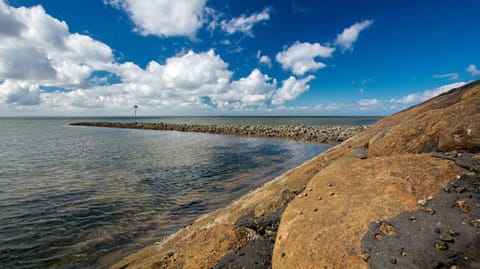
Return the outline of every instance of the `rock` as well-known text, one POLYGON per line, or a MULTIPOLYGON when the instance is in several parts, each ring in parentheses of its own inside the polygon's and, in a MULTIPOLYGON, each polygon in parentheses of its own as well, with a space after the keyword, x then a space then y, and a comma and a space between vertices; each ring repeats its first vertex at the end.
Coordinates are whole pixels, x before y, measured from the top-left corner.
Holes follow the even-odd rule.
POLYGON ((417 204, 421 206, 426 206, 427 202, 427 200, 423 199, 421 199, 417 201, 417 204))
POLYGON ((386 235, 392 236, 395 235, 395 228, 393 226, 386 222, 381 222, 380 225, 380 231, 381 231, 386 235))
POLYGON ((449 234, 454 237, 459 235, 460 233, 458 231, 454 230, 449 230, 449 234))
POLYGON ((468 205, 466 201, 462 200, 457 200, 456 203, 459 209, 464 213, 468 213, 470 210, 468 205))
POLYGON ((368 262, 368 261, 370 257, 371 256, 367 253, 362 253, 361 255, 361 259, 366 262, 368 262))
POLYGON ((436 246, 434 247, 440 250, 447 250, 448 248, 448 244, 446 242, 440 241, 441 242, 436 242, 434 246, 436 246))
POLYGON ((453 242, 454 240, 453 236, 452 236, 448 233, 442 233, 439 235, 439 239, 445 242, 453 242))
POLYGON ((369 128, 368 126, 300 126, 282 125, 278 126, 274 125, 256 125, 252 126, 246 125, 209 125, 187 124, 146 123, 139 123, 135 124, 131 123, 95 122, 78 122, 70 124, 76 126, 106 127, 117 128, 148 129, 155 130, 162 130, 188 132, 196 132, 216 134, 223 134, 262 137, 272 137, 322 143, 326 143, 341 142, 354 136, 369 128))
POLYGON ((425 212, 426 212, 430 215, 434 215, 435 214, 435 210, 433 208, 429 207, 427 208, 425 208, 425 212))

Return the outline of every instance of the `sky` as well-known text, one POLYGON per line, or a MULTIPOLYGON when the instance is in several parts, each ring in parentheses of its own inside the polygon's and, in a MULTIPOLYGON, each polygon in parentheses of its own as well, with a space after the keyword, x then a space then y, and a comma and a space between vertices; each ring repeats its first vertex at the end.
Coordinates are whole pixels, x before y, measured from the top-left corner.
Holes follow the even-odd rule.
POLYGON ((480 78, 480 1, 474 0, 406 0, 375 1, 309 0, 75 0, 64 1, 0 0, 0 116, 120 116, 133 114, 133 105, 138 105, 137 114, 145 116, 188 115, 388 115, 480 78))

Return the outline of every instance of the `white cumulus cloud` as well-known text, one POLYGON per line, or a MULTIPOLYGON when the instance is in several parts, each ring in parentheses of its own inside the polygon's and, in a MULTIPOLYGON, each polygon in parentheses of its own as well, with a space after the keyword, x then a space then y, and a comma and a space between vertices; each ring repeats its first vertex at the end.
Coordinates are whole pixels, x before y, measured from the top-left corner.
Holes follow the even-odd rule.
POLYGON ((477 69, 476 65, 472 64, 470 64, 466 69, 466 71, 470 73, 472 77, 473 76, 477 76, 480 75, 480 70, 477 69))
POLYGON ((212 102, 216 104, 220 108, 244 108, 250 106, 265 106, 266 101, 270 99, 273 93, 276 88, 277 82, 273 79, 266 75, 261 73, 258 69, 254 69, 247 77, 244 77, 232 82, 228 87, 225 92, 220 92, 222 93, 212 95, 212 102))
POLYGON ((27 82, 22 82, 9 80, 5 80, 0 86, 0 99, 6 104, 16 105, 23 106, 32 106, 40 104, 40 92, 39 85, 35 84, 30 84, 27 82))
POLYGON ((104 2, 113 6, 124 10, 130 17, 136 26, 136 31, 145 36, 149 35, 162 36, 188 36, 193 37, 198 29, 203 25, 203 15, 205 11, 205 6, 206 0, 119 0, 104 0, 104 2))
POLYGON ((353 50, 353 45, 357 40, 361 32, 369 27, 373 24, 373 20, 365 20, 361 22, 358 22, 349 27, 344 29, 337 37, 335 43, 342 48, 343 51, 353 50))
POLYGON ((108 68, 113 60, 112 50, 105 44, 84 35, 69 33, 67 24, 52 17, 40 6, 14 8, 0 1, 0 20, 2 24, 0 28, 0 66, 0 79, 7 80, 15 80, 52 86, 72 87, 87 86, 87 80, 93 70, 108 68), (8 30, 3 28, 7 26, 15 28, 8 30))
MULTIPOLYGON (((213 108, 224 111, 237 110, 273 109, 295 99, 310 88, 308 83, 315 78, 311 76, 300 79, 290 77, 279 84, 276 79, 264 74, 258 69, 252 70, 247 76, 232 80, 233 74, 226 62, 212 49, 201 52, 190 51, 167 58, 163 64, 153 60, 144 68, 132 62, 122 63, 115 61, 112 50, 109 46, 86 35, 70 33, 67 23, 52 17, 40 6, 14 8, 0 1, 0 104, 0 111, 26 111, 40 115, 54 115, 60 113, 65 113, 82 115, 115 114, 130 110, 132 104, 138 104, 143 111, 149 111, 153 114, 162 113, 176 114, 181 111, 195 112, 213 108), (108 82, 112 76, 116 81, 114 85, 108 82), (103 83, 91 83, 94 81, 103 81, 103 83)), ((315 57, 330 57, 334 49, 315 44, 297 43, 279 55, 291 68, 301 73, 320 68, 321 63, 315 61, 315 57)), ((260 63, 270 65, 272 60, 259 52, 257 56, 260 63)), ((108 3, 123 8, 127 1, 117 0, 108 3)))
POLYGON ((283 105, 287 101, 291 101, 296 99, 302 94, 310 89, 309 82, 315 78, 313 75, 311 75, 301 79, 298 79, 293 76, 291 76, 287 79, 282 82, 282 86, 276 92, 272 99, 272 104, 277 105, 283 105))
POLYGON ((270 19, 270 9, 266 7, 263 11, 256 13, 249 15, 251 16, 242 15, 239 17, 228 20, 222 20, 220 23, 221 28, 226 32, 230 34, 235 34, 233 33, 240 32, 252 36, 252 29, 254 25, 260 22, 265 21, 270 19))
POLYGON ((325 58, 331 57, 336 48, 329 47, 320 45, 319 43, 311 43, 307 42, 301 43, 297 41, 291 46, 276 55, 276 60, 281 64, 284 69, 290 69, 294 74, 299 75, 304 75, 306 72, 313 71, 323 68, 326 66, 324 63, 316 61, 316 58, 320 57, 325 58))

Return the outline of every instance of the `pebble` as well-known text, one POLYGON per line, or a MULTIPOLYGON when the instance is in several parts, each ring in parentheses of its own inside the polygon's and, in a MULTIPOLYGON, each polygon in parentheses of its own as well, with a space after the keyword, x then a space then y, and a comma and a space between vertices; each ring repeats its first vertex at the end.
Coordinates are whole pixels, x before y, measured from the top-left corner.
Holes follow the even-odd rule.
POLYGON ((454 237, 459 235, 460 233, 457 231, 453 230, 449 230, 449 234, 452 236, 454 236, 454 237))
POLYGON ((406 257, 407 256, 407 252, 404 250, 402 250, 401 255, 402 257, 406 257))
POLYGON ((308 191, 310 191, 310 192, 314 190, 311 188, 309 188, 308 191))
POLYGON ((394 264, 398 263, 397 262, 396 258, 391 258, 390 261, 390 263, 394 264))
POLYGON ((427 200, 423 199, 421 199, 417 201, 417 204, 421 206, 426 206, 427 202, 427 200))
POLYGON ((362 255, 361 253, 361 257, 363 261, 368 262, 368 261, 370 257, 371 256, 367 253, 363 253, 362 255))
POLYGON ((461 186, 457 188, 456 191, 458 193, 463 193, 466 189, 463 187, 461 186))
POLYGON ((439 235, 439 239, 445 242, 453 242, 454 240, 454 238, 448 233, 442 233, 439 235))
POLYGON ((319 196, 318 195, 317 200, 322 200, 322 198, 323 197, 319 196))
POLYGON ((480 219, 476 219, 471 221, 472 226, 476 228, 480 228, 480 219))
POLYGON ((318 208, 314 208, 313 211, 316 212, 318 211, 318 208))
POLYGON ((435 214, 435 210, 432 208, 429 207, 424 210, 430 215, 434 215, 435 214))
POLYGON ((329 196, 334 196, 335 194, 335 193, 331 191, 327 194, 329 194, 329 196))
POLYGON ((435 243, 435 248, 439 249, 440 250, 446 250, 448 249, 448 245, 447 243, 442 241, 443 242, 439 242, 435 243))
POLYGON ((386 222, 381 222, 380 226, 380 230, 386 235, 390 235, 391 236, 395 235, 396 232, 394 227, 386 222))
POLYGON ((462 200, 457 200, 456 203, 458 207, 463 213, 467 213, 471 211, 470 210, 468 204, 467 205, 466 201, 462 200))

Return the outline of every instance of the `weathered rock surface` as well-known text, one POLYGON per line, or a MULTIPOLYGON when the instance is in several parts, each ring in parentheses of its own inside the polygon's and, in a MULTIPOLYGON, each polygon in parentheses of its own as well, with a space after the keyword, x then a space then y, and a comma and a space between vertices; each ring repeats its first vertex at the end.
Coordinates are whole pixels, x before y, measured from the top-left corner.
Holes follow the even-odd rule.
MULTIPOLYGON (((371 222, 388 220, 405 211, 412 211, 418 209, 417 201, 437 194, 447 182, 466 171, 451 161, 434 157, 430 153, 439 151, 478 152, 480 144, 480 82, 476 82, 451 91, 431 100, 382 120, 365 132, 346 142, 333 151, 323 154, 318 157, 329 161, 328 165, 316 174, 305 188, 313 188, 313 196, 300 199, 296 198, 290 203, 282 216, 273 255, 273 268, 366 268, 370 265, 364 260, 369 260, 361 251, 361 242, 371 222), (325 197, 320 201, 311 199, 318 196, 325 197), (313 207, 319 208, 318 212, 312 212, 313 207), (336 193, 330 196, 330 192, 336 193)), ((430 244, 424 248, 431 248, 430 244)))
MULTIPOLYGON (((480 173, 480 155, 464 154, 452 157, 458 164, 473 171, 474 173, 462 175, 447 183, 439 193, 417 210, 404 212, 385 222, 373 222, 370 226, 362 241, 362 255, 367 259, 371 268, 456 268, 480 268, 480 173), (386 234, 381 228, 381 224, 387 222, 396 230, 395 234, 386 234)), ((441 158, 452 158, 451 156, 436 155, 441 158)))
POLYGON ((215 134, 222 134, 259 137, 279 138, 320 143, 332 143, 341 142, 350 138, 367 129, 369 126, 307 126, 285 125, 209 125, 187 124, 153 123, 129 123, 107 122, 79 122, 70 124, 76 126, 104 127, 115 128, 144 129, 189 132, 195 132, 215 134))
MULTIPOLYGON (((258 241, 262 236, 248 225, 236 225, 252 213, 254 218, 260 218, 287 206, 281 217, 274 245, 271 264, 273 268, 380 268, 377 262, 384 262, 387 255, 389 264, 403 264, 399 257, 409 257, 408 245, 390 258, 388 249, 366 244, 362 249, 362 239, 366 237, 386 243, 391 238, 415 238, 421 236, 416 229, 406 236, 405 224, 398 224, 395 218, 402 218, 408 212, 418 212, 440 220, 449 219, 448 215, 442 218, 443 207, 437 194, 453 179, 462 180, 477 173, 471 170, 467 161, 478 157, 480 150, 480 82, 477 81, 382 120, 364 132, 321 154, 314 159, 255 190, 225 208, 207 215, 156 245, 144 249, 124 259, 112 268, 210 268, 217 265, 221 268, 237 268, 218 261, 226 261, 241 250, 255 249, 258 241), (457 157, 448 159, 440 152, 449 152, 457 157), (295 198, 289 203, 290 198, 296 194, 295 198), (378 255, 378 259, 368 255, 378 255)), ((426 249, 445 251, 455 245, 455 253, 465 252, 474 262, 478 261, 478 227, 463 247, 457 242, 464 237, 444 230, 441 226, 438 241, 420 244, 426 249)), ((447 204, 471 218, 479 218, 477 196, 468 197, 469 189, 467 188, 447 204)), ((454 225, 470 225, 455 222, 447 227, 451 230, 465 232, 454 225)), ((421 229, 435 232, 435 228, 426 223, 421 229)), ((429 263, 420 256, 414 256, 424 262, 429 263)), ((467 265, 475 269, 475 263, 467 265)))

